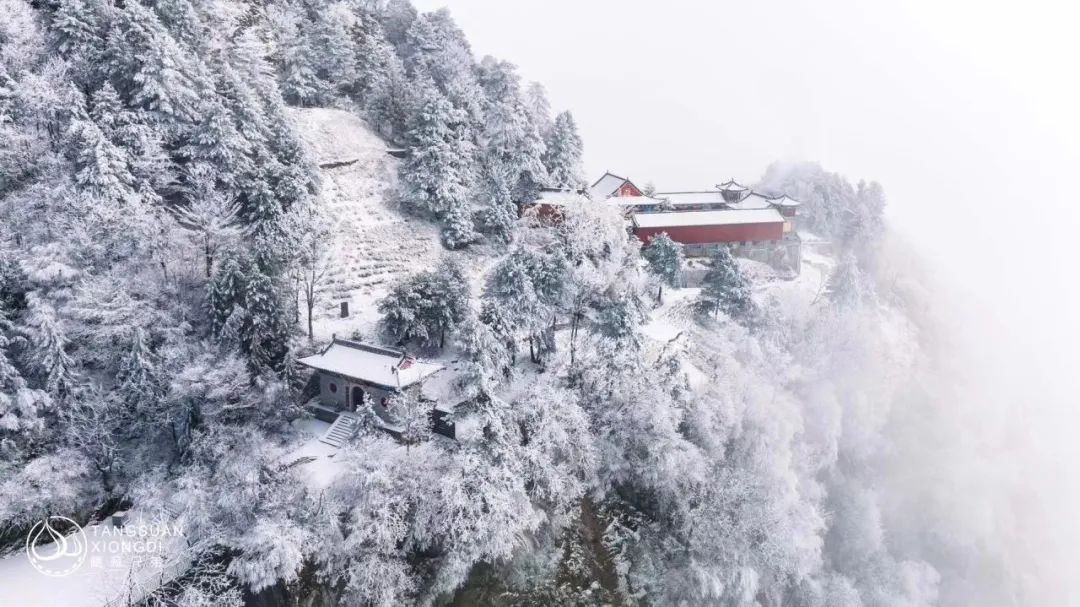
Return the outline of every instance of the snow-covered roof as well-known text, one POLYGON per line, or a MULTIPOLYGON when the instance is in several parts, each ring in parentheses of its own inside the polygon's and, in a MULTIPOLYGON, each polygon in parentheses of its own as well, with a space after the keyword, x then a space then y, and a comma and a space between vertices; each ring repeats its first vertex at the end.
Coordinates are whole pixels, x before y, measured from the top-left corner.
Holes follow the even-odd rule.
POLYGON ((796 207, 801 205, 801 202, 790 197, 785 194, 778 197, 770 199, 770 202, 775 205, 787 207, 796 207))
MULTIPOLYGON (((799 206, 800 202, 785 195, 773 198, 760 193, 751 191, 737 201, 725 201, 723 194, 720 190, 711 190, 696 192, 665 192, 653 194, 655 198, 665 199, 674 207, 695 205, 726 204, 729 208, 742 210, 757 209, 765 209, 774 206, 799 206)), ((746 188, 741 190, 727 189, 730 191, 747 192, 746 188)))
POLYGON ((640 206, 659 205, 664 203, 664 200, 658 197, 640 196, 613 196, 607 198, 605 201, 606 204, 618 205, 624 207, 640 206))
POLYGON ((563 205, 582 202, 585 200, 584 195, 576 191, 570 190, 544 190, 539 193, 539 197, 535 200, 533 204, 557 205, 563 205))
POLYGON ((634 224, 641 228, 657 228, 691 226, 722 225, 769 223, 784 223, 784 218, 774 208, 766 209, 693 211, 658 213, 638 213, 633 218, 634 224))
POLYGON ((768 197, 756 192, 752 192, 737 202, 729 203, 730 208, 743 210, 756 209, 765 209, 769 208, 773 205, 774 201, 768 197))
POLYGON ((717 185, 717 189, 724 191, 730 191, 739 192, 746 191, 748 188, 739 184, 733 179, 732 179, 727 182, 717 185))
POLYGON ((298 359, 299 363, 312 368, 337 374, 388 388, 403 388, 413 384, 442 369, 441 365, 419 361, 407 356, 404 351, 335 338, 331 344, 320 354, 298 359))
POLYGON ((654 197, 668 200, 673 206, 703 204, 721 204, 725 202, 720 192, 716 190, 692 192, 675 192, 655 193, 654 197))
POLYGON ((617 191, 620 186, 629 181, 627 178, 621 177, 607 172, 590 187, 590 191, 593 195, 593 199, 604 199, 610 196, 617 191))

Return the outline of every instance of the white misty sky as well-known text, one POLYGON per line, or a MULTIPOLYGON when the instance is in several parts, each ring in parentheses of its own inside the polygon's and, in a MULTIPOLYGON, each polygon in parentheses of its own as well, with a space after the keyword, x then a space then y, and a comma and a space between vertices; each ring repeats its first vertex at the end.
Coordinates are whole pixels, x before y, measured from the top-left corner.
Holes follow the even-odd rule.
POLYGON ((1080 93, 1076 65, 1080 44, 1074 30, 1080 10, 1066 2, 918 1, 901 4, 840 0, 810 3, 791 0, 696 1, 415 0, 420 11, 448 6, 480 57, 489 53, 517 64, 524 79, 543 82, 555 110, 572 109, 585 141, 587 170, 593 180, 606 169, 666 189, 704 188, 731 177, 754 182, 773 159, 818 160, 829 170, 882 182, 890 199, 889 219, 992 325, 980 325, 984 339, 1001 351, 1002 362, 1041 360, 1027 369, 1046 383, 1061 384, 1062 374, 1072 375, 1067 341, 1080 325, 1073 312, 1078 293, 1065 263, 1080 259, 1073 244, 1080 221, 1071 177, 1080 165, 1080 93))

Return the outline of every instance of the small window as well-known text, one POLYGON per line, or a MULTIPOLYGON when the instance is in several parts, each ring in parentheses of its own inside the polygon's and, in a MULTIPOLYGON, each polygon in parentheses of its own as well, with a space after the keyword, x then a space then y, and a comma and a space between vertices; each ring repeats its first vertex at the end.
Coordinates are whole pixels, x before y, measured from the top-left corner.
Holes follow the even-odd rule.
POLYGON ((329 389, 331 393, 336 393, 338 389, 336 383, 330 382, 329 385, 329 389))

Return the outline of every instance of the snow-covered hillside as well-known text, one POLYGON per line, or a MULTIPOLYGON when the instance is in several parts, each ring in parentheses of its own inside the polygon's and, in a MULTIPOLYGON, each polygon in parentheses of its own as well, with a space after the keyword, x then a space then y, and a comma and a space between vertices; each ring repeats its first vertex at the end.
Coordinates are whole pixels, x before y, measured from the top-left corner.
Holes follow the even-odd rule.
POLYGON ((376 319, 374 302, 385 294, 387 286, 400 276, 431 266, 441 251, 437 228, 430 223, 404 215, 396 208, 394 195, 398 161, 387 153, 387 145, 354 113, 336 109, 310 108, 289 110, 291 117, 310 154, 320 166, 321 191, 319 202, 331 222, 332 252, 327 275, 320 287, 315 317, 317 337, 327 338, 332 333, 346 334, 358 329, 368 333, 376 319), (340 319, 340 302, 349 302, 350 318, 340 319))

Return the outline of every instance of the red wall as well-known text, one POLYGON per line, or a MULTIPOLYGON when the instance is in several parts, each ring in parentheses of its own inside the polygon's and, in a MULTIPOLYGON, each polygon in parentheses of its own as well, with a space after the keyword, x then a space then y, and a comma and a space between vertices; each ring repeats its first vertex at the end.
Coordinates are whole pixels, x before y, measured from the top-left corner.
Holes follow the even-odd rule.
POLYGON ((563 207, 559 205, 546 204, 541 202, 532 204, 525 209, 525 213, 535 213, 537 218, 550 223, 559 223, 563 217, 563 207))
POLYGON ((629 196, 643 196, 642 192, 636 187, 632 183, 626 182, 617 189, 614 195, 618 197, 629 196))
POLYGON ((646 245, 652 237, 665 231, 672 240, 684 244, 704 244, 728 242, 779 240, 783 238, 783 223, 754 223, 748 224, 697 226, 658 228, 635 228, 635 233, 646 245))

